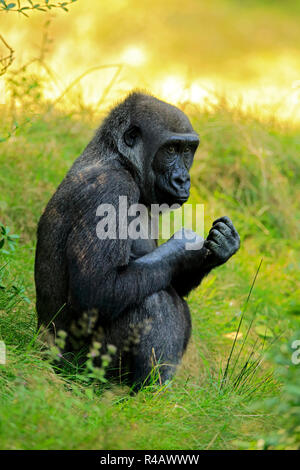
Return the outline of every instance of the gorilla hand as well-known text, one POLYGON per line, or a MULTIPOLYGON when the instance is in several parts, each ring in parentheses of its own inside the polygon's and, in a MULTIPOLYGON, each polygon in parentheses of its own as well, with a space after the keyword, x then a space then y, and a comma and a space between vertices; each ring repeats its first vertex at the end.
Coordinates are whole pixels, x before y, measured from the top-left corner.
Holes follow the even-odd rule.
POLYGON ((227 217, 222 217, 216 220, 215 220, 207 238, 204 243, 204 247, 208 249, 209 253, 207 258, 209 263, 213 265, 213 266, 217 266, 225 263, 232 255, 236 253, 240 246, 240 238, 231 220, 227 217))

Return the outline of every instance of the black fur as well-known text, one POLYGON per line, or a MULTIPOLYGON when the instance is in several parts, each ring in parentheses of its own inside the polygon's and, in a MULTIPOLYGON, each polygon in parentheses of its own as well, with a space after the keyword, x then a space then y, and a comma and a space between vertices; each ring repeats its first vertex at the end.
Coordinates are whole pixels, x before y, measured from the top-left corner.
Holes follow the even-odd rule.
POLYGON ((215 222, 202 248, 195 251, 188 251, 185 247, 187 233, 183 230, 182 240, 173 238, 159 247, 154 240, 110 239, 100 240, 96 234, 96 226, 99 221, 96 212, 98 205, 106 203, 112 204, 118 212, 119 196, 127 196, 128 204, 143 203, 148 207, 153 203, 183 203, 188 197, 190 184, 189 171, 198 142, 198 138, 185 114, 178 109, 151 96, 134 92, 112 110, 82 154, 75 162, 48 204, 39 222, 35 274, 39 326, 44 325, 53 333, 61 329, 67 332, 66 352, 89 348, 94 340, 100 340, 104 352, 108 343, 118 347, 112 366, 120 378, 126 371, 128 383, 140 386, 148 377, 153 364, 160 363, 159 373, 161 382, 170 379, 187 346, 191 330, 190 313, 184 296, 200 283, 203 278, 212 268, 225 262, 239 248, 239 237, 230 220, 224 217, 215 222))

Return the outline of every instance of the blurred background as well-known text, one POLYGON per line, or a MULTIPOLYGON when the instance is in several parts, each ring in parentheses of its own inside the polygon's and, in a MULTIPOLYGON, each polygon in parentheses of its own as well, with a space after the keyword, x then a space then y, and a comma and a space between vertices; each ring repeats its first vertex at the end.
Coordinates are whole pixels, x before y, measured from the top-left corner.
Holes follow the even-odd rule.
POLYGON ((80 1, 68 5, 69 13, 54 8, 46 15, 37 10, 30 13, 30 18, 14 12, 1 12, 1 31, 8 44, 16 51, 14 67, 26 64, 34 58, 42 59, 31 64, 31 72, 45 77, 46 83, 42 94, 47 98, 63 100, 64 106, 74 105, 74 96, 81 97, 82 103, 104 106, 124 95, 126 91, 136 87, 145 89, 175 104, 189 102, 201 105, 214 103, 218 96, 225 94, 230 104, 262 116, 276 115, 279 120, 300 121, 300 29, 299 25, 300 3, 296 0, 214 0, 209 2, 202 0, 190 0, 184 3, 179 0, 120 0, 106 1, 94 0, 80 1))
POLYGON ((0 448, 17 449, 300 449, 300 365, 291 360, 300 331, 300 0, 68 0, 64 1, 0 0, 0 341, 6 342, 7 364, 0 367, 0 448), (241 249, 231 260, 206 277, 188 299, 193 321, 193 335, 181 367, 169 390, 145 390, 135 397, 129 397, 127 392, 98 380, 97 368, 90 370, 72 369, 63 375, 54 373, 53 354, 41 350, 36 333, 34 266, 37 223, 47 203, 74 161, 86 146, 108 108, 134 88, 141 88, 177 105, 187 113, 201 140, 191 172, 192 184, 189 204, 204 204, 205 234, 217 217, 228 215, 241 235, 241 249), (261 266, 253 288, 250 292, 257 267, 261 266))

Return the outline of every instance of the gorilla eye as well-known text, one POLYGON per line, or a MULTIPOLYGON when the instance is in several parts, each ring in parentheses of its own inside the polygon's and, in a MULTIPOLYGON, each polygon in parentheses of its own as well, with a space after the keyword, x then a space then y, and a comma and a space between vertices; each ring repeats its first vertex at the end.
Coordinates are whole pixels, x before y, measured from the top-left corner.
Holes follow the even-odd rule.
POLYGON ((168 153, 172 155, 175 153, 175 147, 173 145, 169 145, 167 148, 168 153))
POLYGON ((190 153, 191 149, 190 146, 186 146, 183 151, 185 153, 183 154, 187 154, 190 153))

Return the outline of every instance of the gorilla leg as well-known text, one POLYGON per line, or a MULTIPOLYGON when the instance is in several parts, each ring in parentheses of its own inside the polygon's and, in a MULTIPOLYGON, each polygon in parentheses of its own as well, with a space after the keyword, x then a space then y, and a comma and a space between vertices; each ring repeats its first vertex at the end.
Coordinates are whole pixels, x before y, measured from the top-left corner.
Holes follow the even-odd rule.
POLYGON ((153 380, 151 376, 153 372, 156 378, 163 383, 172 378, 186 348, 190 336, 191 322, 189 310, 185 301, 177 295, 171 287, 168 291, 161 291, 148 297, 137 307, 129 311, 120 319, 112 324, 105 334, 107 342, 118 346, 118 353, 114 365, 115 373, 118 369, 118 376, 137 389, 153 380))

